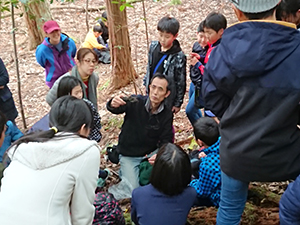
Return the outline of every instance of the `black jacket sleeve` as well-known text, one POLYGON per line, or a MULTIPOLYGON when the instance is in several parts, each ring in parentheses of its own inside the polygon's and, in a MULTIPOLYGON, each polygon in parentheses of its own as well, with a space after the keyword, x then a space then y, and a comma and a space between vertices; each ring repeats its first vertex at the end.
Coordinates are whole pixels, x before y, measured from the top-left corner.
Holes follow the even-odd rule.
POLYGON ((172 127, 173 123, 173 113, 170 111, 166 117, 163 127, 164 127, 164 129, 162 133, 160 139, 158 148, 159 146, 160 148, 163 144, 168 143, 172 143, 174 142, 173 137, 174 136, 172 127))
POLYGON ((174 102, 174 106, 177 107, 181 107, 184 97, 186 90, 186 57, 183 53, 176 56, 178 57, 177 62, 175 67, 174 76, 176 88, 176 96, 174 102))
POLYGON ((113 98, 108 101, 106 106, 108 110, 109 111, 114 114, 121 114, 125 112, 126 112, 127 106, 128 103, 125 103, 127 104, 121 106, 117 108, 112 107, 111 104, 113 98))
POLYGON ((0 86, 4 86, 5 85, 9 82, 9 78, 8 73, 4 64, 1 58, 0 59, 0 86))

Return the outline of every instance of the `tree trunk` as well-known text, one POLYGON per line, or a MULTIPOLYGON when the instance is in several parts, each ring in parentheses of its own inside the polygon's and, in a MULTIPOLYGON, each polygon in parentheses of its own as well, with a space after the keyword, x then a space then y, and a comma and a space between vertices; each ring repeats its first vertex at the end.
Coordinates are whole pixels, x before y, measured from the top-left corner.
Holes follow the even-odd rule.
POLYGON ((108 19, 109 37, 109 41, 111 52, 112 75, 113 73, 111 88, 118 89, 125 86, 131 82, 134 84, 134 81, 137 77, 136 71, 135 71, 131 56, 131 51, 127 20, 126 7, 123 11, 119 10, 122 3, 116 4, 111 2, 111 0, 105 0, 106 2, 108 19))
POLYGON ((50 5, 48 1, 47 0, 43 1, 41 1, 29 0, 26 4, 22 4, 23 8, 24 16, 26 25, 28 29, 29 41, 29 50, 33 50, 34 49, 40 44, 41 44, 44 38, 44 33, 42 27, 44 23, 45 22, 52 19, 52 16, 50 10, 50 5))

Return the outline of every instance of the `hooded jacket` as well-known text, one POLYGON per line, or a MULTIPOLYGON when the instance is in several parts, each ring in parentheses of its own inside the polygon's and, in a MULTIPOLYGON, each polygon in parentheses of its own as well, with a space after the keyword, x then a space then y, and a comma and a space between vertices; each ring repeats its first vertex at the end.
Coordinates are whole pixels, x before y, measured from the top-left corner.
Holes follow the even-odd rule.
POLYGON ((300 85, 299 67, 300 49, 300 34, 295 28, 293 24, 273 21, 249 21, 238 23, 226 29, 223 35, 221 44, 211 52, 210 59, 206 65, 203 78, 202 91, 205 102, 205 106, 221 119, 220 124, 221 141, 220 146, 220 159, 222 171, 234 178, 245 182, 254 181, 279 181, 295 178, 300 172, 300 130, 296 127, 299 119, 300 85))
MULTIPOLYGON (((180 47, 179 43, 176 39, 173 43, 173 47, 165 53, 169 55, 165 59, 161 64, 162 69, 162 73, 168 77, 169 81, 169 86, 171 93, 165 101, 165 103, 168 107, 172 108, 173 106, 177 107, 181 107, 185 93, 186 89, 186 57, 182 51, 180 47)), ((153 77, 153 72, 156 65, 154 62, 154 51, 160 50, 161 46, 158 41, 152 41, 149 51, 148 60, 147 72, 144 78, 144 84, 147 90, 148 90, 151 78, 153 77)), ((161 69, 159 67, 158 71, 161 69)))
POLYGON ((51 88, 55 81, 62 75, 68 72, 75 64, 74 58, 76 54, 77 49, 74 41, 65 34, 61 34, 62 50, 60 51, 57 50, 56 47, 51 44, 50 43, 47 37, 44 40, 36 49, 36 59, 39 64, 45 69, 46 75, 46 85, 51 88))
POLYGON ((91 141, 69 133, 69 136, 61 137, 62 133, 57 133, 57 138, 44 142, 35 142, 23 143, 15 150, 15 148, 10 149, 8 153, 12 161, 8 167, 4 172, 0 194, 0 212, 1 210, 0 224, 5 225, 12 224, 35 225, 91 225, 92 223, 95 209, 93 203, 100 161, 100 149, 95 141, 91 141))

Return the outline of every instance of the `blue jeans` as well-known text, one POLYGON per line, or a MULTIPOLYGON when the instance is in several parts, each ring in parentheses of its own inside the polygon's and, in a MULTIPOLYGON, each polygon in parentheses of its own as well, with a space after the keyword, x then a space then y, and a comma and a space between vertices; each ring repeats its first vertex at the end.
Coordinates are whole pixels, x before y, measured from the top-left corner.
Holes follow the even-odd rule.
POLYGON ((123 179, 123 178, 127 179, 134 189, 140 186, 139 183, 139 166, 144 157, 132 157, 124 156, 120 155, 120 178, 123 179))
MULTIPOLYGON (((123 179, 123 178, 127 179, 134 189, 140 186, 139 181, 139 166, 141 162, 145 157, 134 157, 124 156, 120 154, 120 178, 123 179)), ((153 155, 157 153, 158 150, 156 150, 146 156, 150 158, 153 155)))
POLYGON ((195 87, 193 83, 191 81, 189 92, 189 101, 186 107, 186 114, 188 118, 192 125, 193 124, 202 116, 200 109, 195 106, 195 87))
POLYGON ((229 176, 222 172, 221 175, 221 198, 217 215, 217 225, 239 225, 244 209, 247 199, 249 182, 244 182, 233 178, 229 176))

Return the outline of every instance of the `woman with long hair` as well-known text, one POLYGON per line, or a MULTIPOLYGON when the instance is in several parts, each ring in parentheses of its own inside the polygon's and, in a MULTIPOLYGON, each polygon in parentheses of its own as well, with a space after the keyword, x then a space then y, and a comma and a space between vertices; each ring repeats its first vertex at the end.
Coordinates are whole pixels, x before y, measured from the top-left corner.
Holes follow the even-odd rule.
POLYGON ((45 224, 58 225, 88 225, 92 224, 95 209, 93 203, 100 161, 100 150, 96 142, 87 140, 92 122, 92 114, 89 108, 85 102, 72 96, 63 96, 55 101, 51 108, 49 116, 49 123, 52 128, 47 131, 38 132, 26 135, 15 142, 7 153, 12 162, 4 172, 0 194, 0 224, 12 224, 35 225, 45 224))

